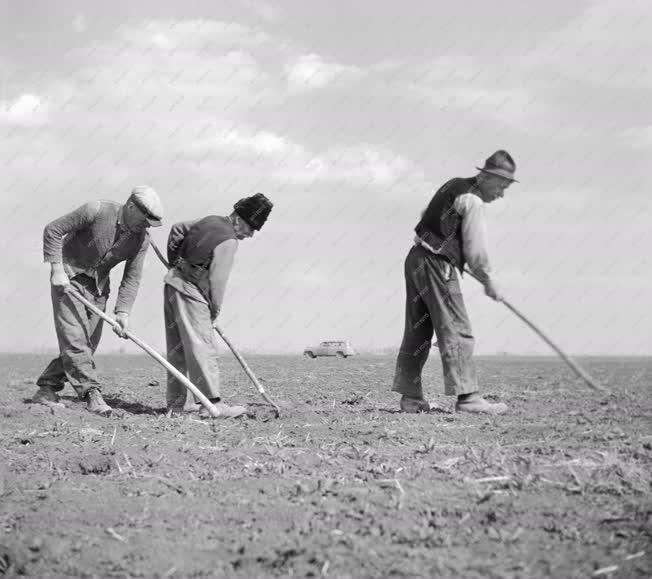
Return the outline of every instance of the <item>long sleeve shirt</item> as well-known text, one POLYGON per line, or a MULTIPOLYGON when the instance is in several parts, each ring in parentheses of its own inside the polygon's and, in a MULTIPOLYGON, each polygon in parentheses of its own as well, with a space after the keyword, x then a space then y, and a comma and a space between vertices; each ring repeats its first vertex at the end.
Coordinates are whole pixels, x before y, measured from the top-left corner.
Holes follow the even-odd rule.
POLYGON ((110 270, 121 261, 126 261, 115 307, 114 313, 130 313, 138 291, 149 241, 147 231, 133 232, 122 223, 122 205, 116 202, 103 200, 89 202, 46 225, 43 234, 43 247, 44 261, 48 263, 61 263, 67 275, 71 278, 82 273, 94 279, 99 293, 107 296, 110 291, 110 270))
POLYGON ((471 272, 484 283, 492 279, 492 269, 489 258, 484 203, 476 194, 467 193, 457 197, 454 204, 455 211, 462 217, 461 229, 462 227, 463 250, 465 259, 471 272))

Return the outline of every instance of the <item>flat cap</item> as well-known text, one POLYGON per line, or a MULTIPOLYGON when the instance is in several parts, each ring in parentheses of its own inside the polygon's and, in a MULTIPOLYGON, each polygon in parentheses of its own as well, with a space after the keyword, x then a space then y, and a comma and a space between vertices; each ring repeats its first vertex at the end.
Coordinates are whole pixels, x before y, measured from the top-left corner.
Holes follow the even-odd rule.
POLYGON ((135 187, 132 191, 128 201, 132 201, 145 215, 151 227, 156 227, 161 226, 161 222, 163 218, 163 209, 161 200, 155 190, 149 186, 144 185, 135 187))

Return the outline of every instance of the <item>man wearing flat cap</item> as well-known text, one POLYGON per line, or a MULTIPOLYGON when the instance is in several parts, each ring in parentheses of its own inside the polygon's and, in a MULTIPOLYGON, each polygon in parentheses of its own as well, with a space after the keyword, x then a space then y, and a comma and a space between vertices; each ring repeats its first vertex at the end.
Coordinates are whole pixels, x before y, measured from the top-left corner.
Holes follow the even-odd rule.
POLYGON ((55 325, 60 355, 50 362, 37 381, 39 388, 32 401, 47 404, 56 403, 67 380, 81 399, 86 401, 88 410, 103 415, 111 415, 111 409, 102 398, 93 356, 99 344, 103 323, 101 318, 86 309, 84 305, 65 291, 71 287, 104 312, 110 290, 110 270, 122 261, 126 262, 114 310, 115 318, 121 328, 114 328, 115 333, 125 338, 130 313, 138 291, 149 240, 146 228, 160 226, 163 213, 160 197, 150 186, 139 186, 134 189, 125 204, 104 200, 88 202, 45 226, 43 237, 44 261, 51 264, 50 282, 55 325))
POLYGON ((428 357, 434 332, 436 336, 443 368, 445 393, 457 397, 456 410, 474 413, 501 414, 508 409, 504 403, 491 403, 480 396, 473 359, 474 340, 460 287, 456 268, 461 274, 466 264, 472 273, 483 283, 486 295, 498 301, 502 298, 488 258, 483 204, 502 198, 506 189, 514 180, 515 164, 508 152, 500 150, 490 156, 474 178, 455 178, 447 182, 435 193, 415 229, 415 243, 405 259, 406 305, 404 336, 397 359, 393 387, 393 391, 402 394, 400 405, 402 411, 410 413, 430 411, 430 404, 423 398, 422 371, 428 357))
MULTIPOLYGON (((221 310, 226 287, 239 241, 253 236, 264 225, 274 205, 262 193, 238 200, 229 216, 209 216, 195 220, 174 224, 169 235, 167 249, 168 260, 171 268, 165 278, 164 309, 168 361, 189 378, 206 397, 213 403, 224 418, 235 418, 247 412, 243 406, 228 406, 222 399, 217 361, 218 343, 214 325, 221 310)), ((187 396, 186 387, 168 372, 167 389, 167 408, 172 416, 183 412, 187 396)))

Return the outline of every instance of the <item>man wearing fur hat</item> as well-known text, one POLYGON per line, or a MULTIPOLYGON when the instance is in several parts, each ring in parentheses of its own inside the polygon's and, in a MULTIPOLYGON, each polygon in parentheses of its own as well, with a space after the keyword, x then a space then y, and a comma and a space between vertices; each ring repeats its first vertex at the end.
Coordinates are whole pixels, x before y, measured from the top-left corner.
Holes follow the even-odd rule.
POLYGON ((460 287, 456 268, 462 273, 466 263, 470 270, 484 285, 486 295, 498 301, 502 298, 488 259, 483 205, 502 198, 505 190, 514 180, 515 164, 508 152, 500 150, 490 156, 474 178, 454 178, 442 186, 434 195, 416 227, 415 243, 405 259, 406 313, 404 334, 396 364, 393 391, 402 394, 400 405, 402 411, 410 413, 429 411, 431 406, 423 397, 422 370, 427 360, 434 332, 436 336, 443 367, 445 394, 457 396, 456 410, 477 413, 500 414, 508 410, 504 403, 490 403, 479 394, 473 358, 474 340, 460 287))
POLYGON ((110 415, 111 409, 102 398, 93 356, 100 342, 103 321, 65 291, 71 287, 104 312, 110 290, 110 270, 121 262, 126 261, 114 311, 119 327, 113 330, 125 339, 129 316, 138 291, 149 240, 146 228, 160 226, 163 213, 160 197, 150 186, 135 187, 125 205, 111 201, 91 201, 48 224, 43 233, 44 260, 51 265, 50 283, 55 325, 60 354, 50 362, 37 381, 39 388, 32 401, 51 405, 59 401, 59 394, 67 380, 81 399, 86 401, 88 410, 103 415, 110 415))
MULTIPOLYGON (((165 278, 164 299, 164 311, 166 328, 167 358, 180 372, 184 373, 217 408, 223 418, 235 418, 245 413, 246 409, 241 406, 230 406, 222 401, 217 360, 218 350, 217 334, 213 327, 221 310, 223 298, 239 241, 253 236, 267 220, 273 205, 263 194, 259 193, 239 200, 229 216, 210 216, 191 221, 178 223, 173 226, 168 239, 167 254, 171 268, 165 278)), ((167 408, 173 415, 184 411, 187 395, 186 387, 172 375, 168 373, 167 390, 167 408)))

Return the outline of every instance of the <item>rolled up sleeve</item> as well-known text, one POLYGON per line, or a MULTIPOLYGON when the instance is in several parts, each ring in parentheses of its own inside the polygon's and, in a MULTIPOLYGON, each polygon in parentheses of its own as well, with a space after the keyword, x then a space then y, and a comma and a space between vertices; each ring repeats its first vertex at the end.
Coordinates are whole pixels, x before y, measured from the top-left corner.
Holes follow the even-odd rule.
POLYGON ((483 283, 487 283, 493 276, 488 254, 488 246, 483 201, 471 192, 457 197, 455 204, 455 209, 462 218, 461 229, 462 227, 463 250, 465 259, 472 273, 483 283))
POLYGON ((44 262, 49 263, 62 263, 63 259, 62 252, 64 239, 66 235, 85 228, 92 224, 96 218, 100 209, 100 202, 93 201, 83 205, 71 212, 47 224, 44 229, 43 234, 43 250, 44 262))

